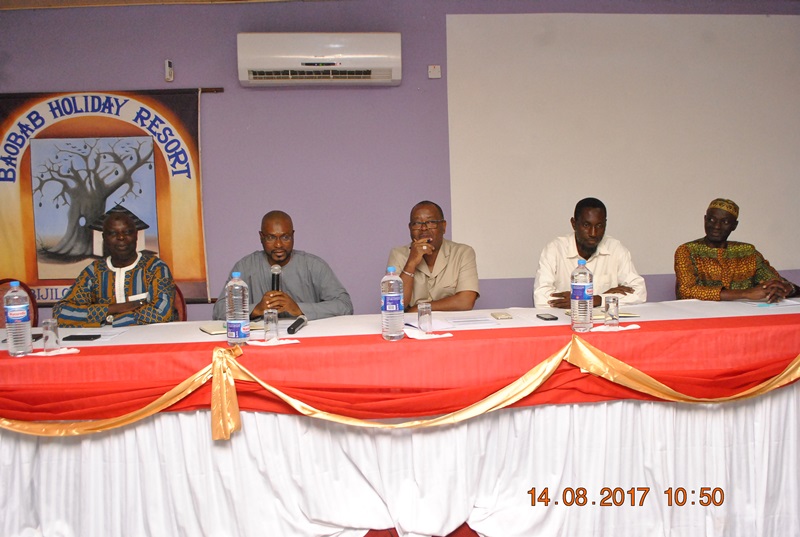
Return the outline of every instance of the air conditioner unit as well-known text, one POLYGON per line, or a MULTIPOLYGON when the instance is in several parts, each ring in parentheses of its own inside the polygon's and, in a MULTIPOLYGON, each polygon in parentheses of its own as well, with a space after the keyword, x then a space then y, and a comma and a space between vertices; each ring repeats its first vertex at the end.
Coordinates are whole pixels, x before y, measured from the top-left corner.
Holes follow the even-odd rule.
POLYGON ((329 85, 375 85, 386 86, 399 85, 401 81, 401 33, 239 33, 237 37, 239 82, 244 86, 329 85))

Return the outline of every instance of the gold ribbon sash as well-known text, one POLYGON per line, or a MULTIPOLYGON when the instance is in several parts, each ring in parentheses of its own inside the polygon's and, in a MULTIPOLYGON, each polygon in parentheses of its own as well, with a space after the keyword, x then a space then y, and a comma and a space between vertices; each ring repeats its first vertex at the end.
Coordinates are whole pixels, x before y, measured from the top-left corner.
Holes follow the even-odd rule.
POLYGON ((386 423, 355 418, 323 411, 294 398, 258 378, 238 362, 237 358, 243 353, 240 347, 213 349, 212 363, 179 384, 145 407, 116 418, 69 422, 30 422, 0 418, 0 428, 31 435, 46 436, 75 436, 96 433, 129 425, 166 409, 189 395, 211 379, 211 402, 212 438, 216 440, 229 439, 232 433, 241 428, 241 424, 235 380, 253 381, 303 415, 356 427, 390 429, 405 429, 424 428, 458 423, 512 405, 537 390, 553 373, 563 360, 586 372, 617 384, 665 401, 689 403, 720 403, 759 396, 800 379, 800 354, 781 373, 751 388, 730 396, 710 399, 697 398, 677 392, 648 375, 597 349, 573 334, 572 340, 562 349, 538 364, 518 379, 483 399, 457 411, 429 419, 416 419, 398 423, 386 423))

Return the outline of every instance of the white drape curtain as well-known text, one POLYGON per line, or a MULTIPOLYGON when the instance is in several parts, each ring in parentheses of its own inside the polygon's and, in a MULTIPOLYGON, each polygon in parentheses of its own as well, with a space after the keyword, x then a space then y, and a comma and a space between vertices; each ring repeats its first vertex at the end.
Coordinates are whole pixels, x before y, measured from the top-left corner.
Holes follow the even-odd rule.
POLYGON ((539 535, 558 536, 712 536, 739 537, 800 535, 800 427, 800 388, 795 384, 752 400, 720 405, 691 405, 630 401, 589 404, 551 405, 503 410, 456 425, 426 430, 363 430, 297 416, 242 412, 243 428, 228 441, 211 441, 209 412, 164 413, 124 429, 75 438, 41 438, 0 431, 0 532, 3 536, 93 537, 122 536, 363 536, 369 528, 397 527, 402 536, 446 535, 465 521, 481 535, 503 537, 539 535), (600 506, 602 488, 650 488, 643 505, 630 505, 600 506), (701 486, 724 490, 724 503, 719 506, 699 506, 701 486), (664 489, 686 489, 687 504, 669 506, 664 489), (578 487, 586 489, 587 505, 562 505, 578 487), (531 506, 530 488, 540 494, 547 487, 551 504, 531 506))

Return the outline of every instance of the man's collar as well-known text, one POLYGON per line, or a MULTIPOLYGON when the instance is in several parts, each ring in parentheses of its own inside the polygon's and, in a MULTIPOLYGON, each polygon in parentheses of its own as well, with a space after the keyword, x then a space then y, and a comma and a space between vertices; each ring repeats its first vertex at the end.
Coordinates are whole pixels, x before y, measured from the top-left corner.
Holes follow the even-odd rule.
MULTIPOLYGON (((572 235, 568 243, 569 243, 568 250, 568 258, 573 259, 582 258, 578 252, 576 240, 574 231, 572 235)), ((603 239, 599 242, 595 251, 590 257, 587 261, 592 258, 598 255, 608 255, 609 253, 606 248, 607 242, 605 234, 603 239)))
POLYGON ((141 252, 137 252, 137 255, 133 262, 125 266, 121 267, 117 267, 113 265, 111 256, 106 257, 106 262, 109 268, 113 270, 118 270, 129 269, 134 266, 138 263, 142 256, 141 252))

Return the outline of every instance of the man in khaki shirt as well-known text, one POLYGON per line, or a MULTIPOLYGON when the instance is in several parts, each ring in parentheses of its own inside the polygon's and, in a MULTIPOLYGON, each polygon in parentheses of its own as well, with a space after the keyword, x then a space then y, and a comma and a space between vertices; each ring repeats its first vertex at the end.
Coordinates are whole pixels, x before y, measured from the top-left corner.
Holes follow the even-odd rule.
POLYGON ((444 239, 447 224, 442 210, 435 202, 423 201, 413 206, 410 217, 409 228, 412 242, 407 245, 396 247, 390 253, 387 266, 393 266, 397 268, 404 285, 404 306, 406 312, 414 312, 419 301, 430 301, 433 310, 471 310, 479 294, 479 286, 475 253, 472 247, 444 239))

